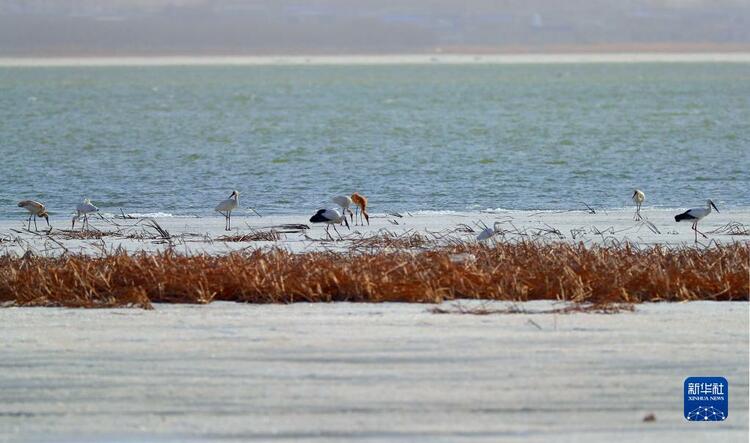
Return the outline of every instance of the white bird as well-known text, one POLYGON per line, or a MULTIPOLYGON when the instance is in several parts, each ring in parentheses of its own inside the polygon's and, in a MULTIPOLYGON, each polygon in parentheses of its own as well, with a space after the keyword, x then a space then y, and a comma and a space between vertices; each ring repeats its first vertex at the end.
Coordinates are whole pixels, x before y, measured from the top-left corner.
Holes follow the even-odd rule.
POLYGON ((215 210, 220 213, 225 217, 225 230, 227 231, 231 230, 231 212, 239 206, 239 192, 235 190, 231 194, 229 198, 222 201, 216 206, 215 210))
POLYGON ((90 199, 86 198, 80 203, 76 205, 76 214, 72 220, 72 229, 74 229, 76 221, 82 217, 83 217, 83 221, 81 229, 82 230, 89 226, 88 217, 89 214, 98 212, 100 210, 91 203, 90 199))
POLYGON ((704 218, 712 212, 712 208, 719 212, 720 212, 710 198, 706 203, 706 207, 692 208, 681 214, 675 216, 675 221, 679 222, 683 220, 693 221, 692 228, 695 232, 695 241, 697 244, 697 236, 699 232, 704 238, 709 238, 697 229, 697 225, 700 220, 704 218))
POLYGON ((350 207, 353 203, 352 199, 348 196, 344 195, 335 196, 331 201, 342 208, 342 212, 345 218, 347 210, 353 223, 353 219, 354 215, 350 207))
POLYGON ((502 231, 501 222, 495 222, 492 228, 487 227, 477 236, 477 240, 480 241, 488 240, 498 233, 502 231))
POLYGON ((340 233, 337 230, 335 224, 340 224, 343 220, 349 230, 350 228, 349 224, 345 216, 343 216, 335 209, 319 209, 315 215, 311 217, 309 221, 312 223, 322 223, 326 224, 326 234, 332 241, 333 239, 329 232, 330 225, 332 226, 341 239, 342 238, 340 233))
POLYGON ((640 214, 641 205, 645 200, 645 195, 640 189, 635 189, 633 194, 631 198, 636 204, 636 210, 634 220, 640 220, 643 218, 640 214))
POLYGON ((31 200, 23 200, 18 203, 18 207, 22 207, 31 213, 28 220, 28 227, 29 231, 32 217, 34 218, 35 230, 38 230, 37 223, 36 221, 37 217, 43 217, 46 221, 51 230, 51 226, 49 222, 49 218, 45 205, 37 201, 31 200))

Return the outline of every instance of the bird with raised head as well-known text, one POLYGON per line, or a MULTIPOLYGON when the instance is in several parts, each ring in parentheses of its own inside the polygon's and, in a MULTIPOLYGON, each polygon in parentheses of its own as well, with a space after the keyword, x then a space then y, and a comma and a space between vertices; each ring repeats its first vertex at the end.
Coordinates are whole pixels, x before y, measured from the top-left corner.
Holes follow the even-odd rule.
POLYGON ((239 193, 237 190, 233 190, 229 197, 221 202, 215 207, 215 211, 219 212, 221 214, 225 217, 225 230, 230 232, 231 228, 231 212, 239 206, 239 193))
POLYGON ((634 220, 641 220, 642 218, 640 212, 642 203, 645 201, 645 193, 638 189, 635 189, 633 194, 631 198, 636 205, 636 210, 634 220))
POLYGON ((709 238, 697 229, 698 222, 712 212, 712 208, 719 212, 720 212, 713 202, 710 198, 706 203, 706 207, 692 208, 682 213, 675 216, 675 221, 679 222, 684 220, 688 221, 692 221, 692 228, 695 232, 695 241, 697 244, 697 235, 700 233, 705 238, 709 238))

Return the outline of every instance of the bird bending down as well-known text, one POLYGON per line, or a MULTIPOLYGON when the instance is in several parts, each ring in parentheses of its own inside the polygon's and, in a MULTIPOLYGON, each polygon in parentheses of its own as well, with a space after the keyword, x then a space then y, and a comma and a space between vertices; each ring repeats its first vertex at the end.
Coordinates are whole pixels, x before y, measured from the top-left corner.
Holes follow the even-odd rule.
POLYGON ((631 198, 636 205, 636 210, 634 220, 638 221, 643 219, 640 213, 642 203, 645 201, 645 195, 640 189, 635 189, 633 194, 631 198))
POLYGON ((229 198, 222 201, 216 206, 215 210, 220 213, 225 217, 225 230, 230 232, 231 228, 231 213, 234 209, 238 207, 239 203, 239 192, 235 190, 231 193, 229 198))
POLYGON ((501 227, 501 222, 495 222, 492 228, 488 227, 483 230, 477 237, 477 241, 482 241, 487 240, 493 237, 502 230, 501 227))
POLYGON ((712 208, 719 212, 720 212, 710 198, 706 203, 706 207, 692 208, 681 214, 675 216, 675 221, 679 222, 683 220, 693 221, 692 228, 695 232, 695 241, 697 244, 697 235, 700 233, 705 238, 709 238, 697 229, 698 222, 712 212, 712 208))
POLYGON ((354 212, 350 209, 349 209, 353 202, 349 196, 343 195, 335 196, 331 201, 335 204, 341 207, 344 218, 346 217, 346 213, 348 212, 350 216, 351 221, 353 222, 354 212))
POLYGON ((83 221, 81 227, 82 231, 89 226, 88 214, 95 213, 99 211, 99 209, 91 203, 90 199, 86 198, 76 206, 76 214, 72 220, 72 226, 71 230, 75 228, 76 221, 82 217, 83 221))
POLYGON ((34 222, 35 230, 38 230, 37 223, 36 221, 37 217, 43 217, 46 221, 51 230, 51 226, 49 222, 49 217, 45 205, 37 201, 31 200, 23 200, 18 203, 18 207, 22 207, 31 213, 28 220, 28 229, 30 230, 31 221, 33 216, 34 222))
POLYGON ((343 220, 349 230, 350 228, 349 224, 345 216, 342 216, 336 209, 320 209, 308 220, 312 223, 322 223, 326 224, 326 235, 332 240, 334 240, 328 231, 331 225, 342 240, 341 235, 336 228, 335 224, 340 224, 343 220))
POLYGON ((364 222, 361 221, 361 218, 363 215, 369 227, 369 215, 367 212, 367 198, 355 192, 351 197, 352 202, 356 205, 356 212, 360 217, 361 224, 364 225, 364 222))

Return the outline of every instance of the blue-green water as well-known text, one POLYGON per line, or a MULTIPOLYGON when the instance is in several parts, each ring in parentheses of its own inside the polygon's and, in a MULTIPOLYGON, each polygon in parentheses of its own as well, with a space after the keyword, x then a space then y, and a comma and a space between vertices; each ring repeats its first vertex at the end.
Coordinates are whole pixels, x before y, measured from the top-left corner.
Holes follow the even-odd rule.
POLYGON ((358 191, 368 196, 374 211, 393 210, 541 209, 580 208, 578 201, 609 208, 627 205, 634 186, 646 191, 649 206, 680 207, 701 204, 710 196, 721 206, 750 207, 750 63, 529 65, 468 65, 169 67, 0 68, 0 218, 18 215, 17 200, 30 197, 46 202, 52 213, 68 213, 84 195, 105 210, 206 215, 235 188, 242 192, 242 202, 268 213, 308 213, 333 195, 358 191))

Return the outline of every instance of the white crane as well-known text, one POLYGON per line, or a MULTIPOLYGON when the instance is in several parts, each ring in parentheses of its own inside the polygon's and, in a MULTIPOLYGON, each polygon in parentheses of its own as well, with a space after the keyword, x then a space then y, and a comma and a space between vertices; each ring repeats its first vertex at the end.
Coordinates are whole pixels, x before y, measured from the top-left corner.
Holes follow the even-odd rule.
POLYGON ((76 214, 72 220, 72 226, 71 230, 75 228, 75 224, 78 219, 83 218, 81 229, 82 231, 89 226, 88 215, 99 211, 99 209, 91 203, 90 199, 86 198, 80 203, 76 205, 76 214))
POLYGON ((346 214, 348 210, 350 217, 351 221, 353 222, 354 212, 349 208, 353 203, 352 199, 348 196, 344 195, 335 196, 331 201, 335 204, 341 207, 344 218, 346 217, 346 214))
POLYGON ((695 241, 697 244, 697 236, 699 232, 704 238, 709 238, 697 229, 698 222, 712 212, 712 208, 719 212, 720 212, 710 198, 706 203, 706 207, 692 208, 681 214, 675 215, 675 221, 679 222, 683 220, 693 221, 692 228, 695 232, 695 241))
POLYGON ((502 231, 501 222, 495 222, 492 228, 486 227, 483 231, 478 234, 477 239, 479 241, 483 241, 488 240, 496 235, 502 231))
POLYGON ((239 206, 239 193, 237 190, 233 190, 229 198, 222 201, 215 207, 215 210, 220 213, 225 217, 225 230, 230 232, 231 228, 231 212, 239 206))
POLYGON ((638 189, 635 189, 633 194, 632 199, 636 205, 636 210, 634 218, 637 221, 642 219, 640 212, 642 203, 645 201, 645 193, 638 189))
POLYGON ((35 230, 38 230, 37 223, 36 221, 37 217, 43 217, 46 221, 51 230, 51 226, 49 222, 49 217, 45 205, 37 201, 31 200, 23 200, 18 203, 18 207, 21 207, 29 211, 30 215, 28 221, 28 227, 29 231, 32 218, 32 216, 34 220, 35 230))
POLYGON ((343 216, 335 209, 320 209, 308 220, 312 223, 322 223, 326 224, 326 234, 332 241, 333 239, 329 232, 330 225, 332 226, 341 239, 341 234, 337 230, 335 224, 340 224, 343 220, 349 230, 350 228, 349 224, 345 216, 343 216))

